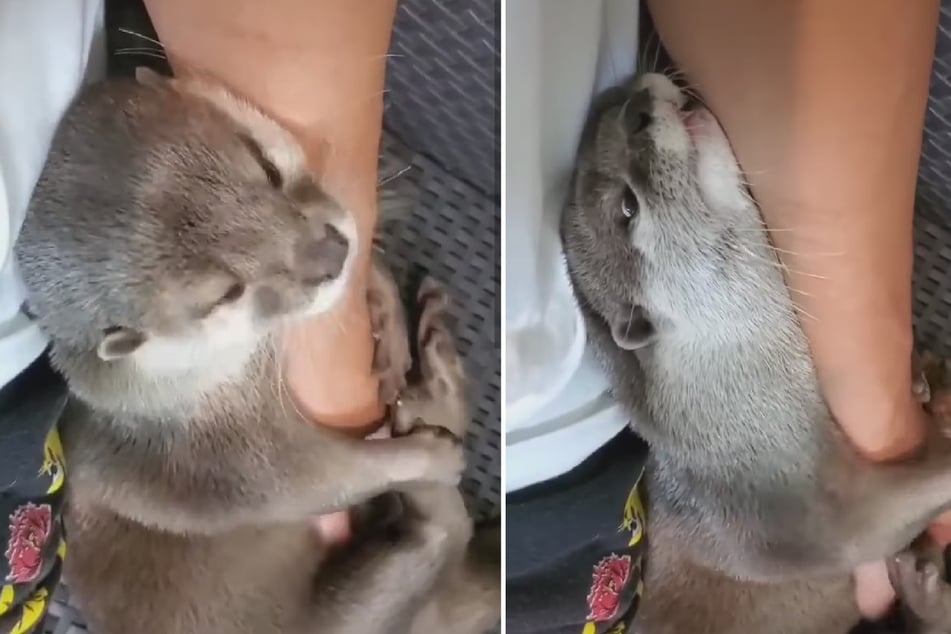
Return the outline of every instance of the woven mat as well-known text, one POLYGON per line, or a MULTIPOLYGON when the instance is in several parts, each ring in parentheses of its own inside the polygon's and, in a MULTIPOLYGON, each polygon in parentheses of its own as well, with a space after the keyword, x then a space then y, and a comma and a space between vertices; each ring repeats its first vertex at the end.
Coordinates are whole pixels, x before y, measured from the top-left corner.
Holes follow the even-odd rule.
POLYGON ((940 27, 933 69, 918 183, 915 224, 915 252, 914 305, 916 340, 921 347, 946 357, 951 356, 951 0, 942 0, 940 27))
POLYGON ((387 108, 385 116, 385 126, 409 147, 430 158, 445 171, 471 184, 491 198, 498 199, 500 188, 500 59, 499 0, 401 0, 398 7, 387 72, 387 108))

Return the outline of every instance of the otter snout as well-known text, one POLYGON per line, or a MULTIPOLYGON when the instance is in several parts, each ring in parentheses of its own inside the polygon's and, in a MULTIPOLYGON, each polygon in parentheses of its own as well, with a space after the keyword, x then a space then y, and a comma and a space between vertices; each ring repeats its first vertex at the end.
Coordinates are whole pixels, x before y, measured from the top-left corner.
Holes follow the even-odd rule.
POLYGON ((341 275, 351 249, 350 240, 336 227, 328 223, 323 225, 318 237, 309 238, 301 245, 299 254, 301 277, 303 284, 315 286, 332 280, 341 275))
POLYGON ((357 229, 355 218, 348 212, 342 211, 338 214, 327 215, 310 225, 308 235, 300 238, 294 251, 294 277, 304 294, 310 298, 304 314, 315 315, 330 309, 343 297, 352 277, 351 273, 358 250, 357 229))

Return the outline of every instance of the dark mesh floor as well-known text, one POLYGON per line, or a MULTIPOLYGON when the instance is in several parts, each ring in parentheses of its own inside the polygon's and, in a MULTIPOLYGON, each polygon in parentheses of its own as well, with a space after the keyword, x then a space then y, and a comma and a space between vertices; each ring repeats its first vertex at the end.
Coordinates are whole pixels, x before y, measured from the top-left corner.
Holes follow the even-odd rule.
POLYGON ((943 0, 923 144, 916 202, 914 304, 916 338, 920 346, 944 357, 951 357, 951 1, 943 0))
POLYGON ((433 159, 445 171, 497 199, 500 189, 500 59, 499 0, 400 0, 387 73, 387 99, 386 126, 412 149, 433 159))

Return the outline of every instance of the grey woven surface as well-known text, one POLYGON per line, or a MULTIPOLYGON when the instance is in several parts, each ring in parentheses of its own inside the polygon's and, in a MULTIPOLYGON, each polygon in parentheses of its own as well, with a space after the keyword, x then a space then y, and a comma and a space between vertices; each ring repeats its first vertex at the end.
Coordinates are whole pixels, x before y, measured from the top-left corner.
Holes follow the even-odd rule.
POLYGON ((412 149, 434 160, 443 169, 496 199, 500 190, 499 80, 500 68, 499 0, 401 0, 397 12, 387 72, 387 95, 386 126, 412 149))
POLYGON ((951 1, 943 0, 922 151, 917 194, 915 229, 915 258, 914 303, 916 338, 920 346, 946 357, 951 356, 951 1))

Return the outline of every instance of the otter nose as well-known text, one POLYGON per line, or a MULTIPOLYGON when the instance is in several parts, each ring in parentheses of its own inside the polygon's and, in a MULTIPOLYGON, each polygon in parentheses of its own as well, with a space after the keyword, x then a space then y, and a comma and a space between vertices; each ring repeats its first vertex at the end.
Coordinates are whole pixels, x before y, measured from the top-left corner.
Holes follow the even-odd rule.
POLYGON ((330 224, 325 224, 323 228, 323 236, 316 239, 311 239, 302 245, 301 256, 302 281, 309 285, 315 285, 326 282, 338 277, 341 273, 349 251, 349 242, 343 234, 330 224))

